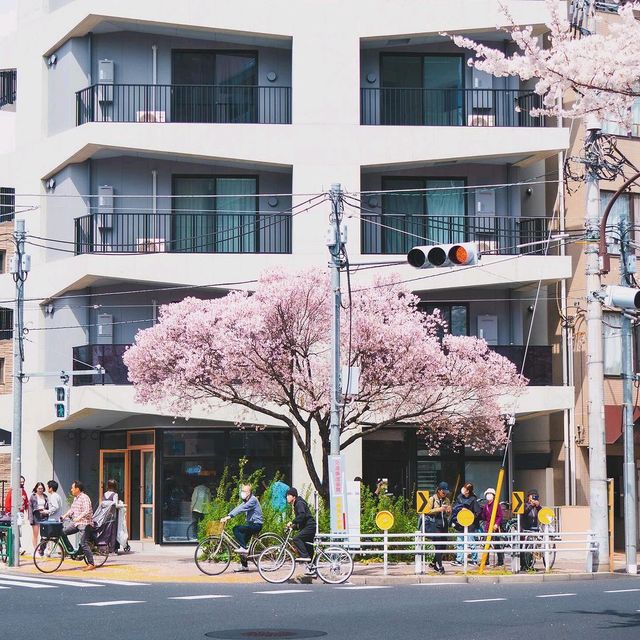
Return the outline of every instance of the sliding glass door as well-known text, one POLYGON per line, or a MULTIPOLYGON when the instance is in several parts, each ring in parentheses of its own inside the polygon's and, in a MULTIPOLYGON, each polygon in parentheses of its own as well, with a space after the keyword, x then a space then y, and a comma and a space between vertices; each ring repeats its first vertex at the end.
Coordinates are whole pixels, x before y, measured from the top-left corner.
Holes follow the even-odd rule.
POLYGON ((424 56, 423 61, 423 85, 425 90, 424 113, 424 124, 435 126, 459 126, 463 124, 463 106, 464 102, 463 81, 463 57, 458 55, 448 56, 424 56))

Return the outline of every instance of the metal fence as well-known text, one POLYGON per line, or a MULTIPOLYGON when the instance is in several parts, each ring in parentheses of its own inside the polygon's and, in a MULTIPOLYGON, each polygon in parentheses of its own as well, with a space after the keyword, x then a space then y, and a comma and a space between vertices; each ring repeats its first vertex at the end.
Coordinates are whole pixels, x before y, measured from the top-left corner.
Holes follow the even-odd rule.
POLYGON ((17 72, 14 68, 9 70, 0 70, 0 108, 6 105, 15 103, 17 96, 17 72))
POLYGON ((158 214, 135 213, 91 214, 75 219, 75 254, 98 253, 266 253, 282 254, 291 252, 291 215, 282 213, 234 214, 224 213, 192 213, 171 212, 158 214))
POLYGON ((291 87, 269 86, 203 85, 109 84, 94 84, 76 93, 76 122, 78 126, 89 122, 152 123, 232 123, 291 124, 291 87))
POLYGON ((544 242, 552 229, 553 219, 545 217, 526 217, 402 214, 368 214, 361 214, 361 250, 363 254, 406 254, 413 246, 443 244, 461 242, 479 242, 481 253, 488 254, 513 255, 524 253, 544 253, 544 242), (522 246, 535 242, 542 244, 530 246, 522 246))
POLYGON ((484 127, 544 127, 544 118, 530 115, 531 109, 542 107, 542 100, 540 96, 528 90, 494 89, 471 89, 453 88, 449 89, 385 88, 361 88, 361 125, 455 126, 484 127))

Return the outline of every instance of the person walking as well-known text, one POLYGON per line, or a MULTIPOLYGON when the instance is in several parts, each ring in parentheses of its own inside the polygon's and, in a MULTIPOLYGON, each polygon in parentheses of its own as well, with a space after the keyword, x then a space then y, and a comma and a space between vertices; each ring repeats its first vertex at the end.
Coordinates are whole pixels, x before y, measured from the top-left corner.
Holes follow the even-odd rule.
POLYGON ((211 490, 205 485, 200 483, 194 487, 191 498, 191 502, 192 522, 195 523, 196 533, 197 534, 198 525, 204 518, 205 510, 207 505, 211 500, 211 490))
POLYGON ((252 485, 246 484, 241 487, 240 496, 242 500, 241 504, 236 507, 226 516, 221 518, 221 522, 225 522, 234 517, 242 513, 246 513, 246 523, 243 525, 236 525, 233 529, 233 534, 241 547, 237 550, 241 563, 235 572, 245 572, 249 570, 247 559, 249 541, 252 536, 260 532, 262 528, 264 520, 262 510, 259 502, 252 492, 252 485))
MULTIPOLYGON (((17 517, 18 531, 20 532, 26 516, 28 515, 29 509, 29 497, 24 489, 25 483, 25 477, 20 476, 21 499, 17 517)), ((11 514, 12 508, 12 488, 10 488, 7 493, 5 499, 5 509, 6 513, 11 514)), ((23 554, 25 550, 21 549, 19 553, 23 554)))
MULTIPOLYGON (((426 522, 426 531, 430 533, 443 534, 448 532, 449 518, 452 510, 448 496, 450 490, 448 483, 443 481, 438 484, 436 489, 436 493, 430 497, 427 505, 426 522)), ((447 538, 443 536, 430 538, 435 543, 434 560, 429 565, 432 569, 441 574, 445 573, 442 560, 447 542, 447 538)))
MULTIPOLYGON (((286 526, 298 531, 297 535, 293 537, 292 542, 299 554, 299 560, 310 562, 311 560, 310 551, 314 541, 316 532, 316 521, 306 501, 298 495, 298 490, 292 487, 286 493, 287 502, 293 507, 294 517, 292 521, 286 526)), ((314 568, 308 565, 306 573, 314 573, 314 568)))
POLYGON ((32 529, 32 541, 34 552, 38 545, 40 534, 40 522, 46 519, 46 515, 48 508, 48 502, 44 484, 41 482, 37 482, 33 489, 32 493, 29 499, 29 519, 32 529))
MULTIPOLYGON (((451 523, 458 533, 456 537, 456 557, 452 565, 461 567, 464 563, 464 537, 462 534, 465 528, 458 524, 456 517, 459 512, 463 509, 467 509, 473 513, 475 518, 473 523, 468 528, 468 533, 471 534, 475 532, 482 509, 474 492, 474 487, 472 483, 466 483, 462 488, 453 507, 451 515, 451 523)), ((467 549, 470 554, 470 560, 471 564, 477 564, 478 558, 477 550, 473 541, 473 536, 469 536, 467 544, 467 549)))
POLYGON ((48 521, 49 520, 59 521, 62 514, 62 498, 57 492, 59 485, 54 479, 47 482, 48 506, 46 513, 48 521))
POLYGON ((76 479, 71 486, 71 492, 74 498, 71 508, 62 516, 62 520, 70 518, 71 522, 63 527, 63 532, 68 535, 80 532, 80 545, 87 563, 87 566, 82 569, 86 571, 96 570, 94 559, 89 543, 92 537, 93 525, 93 511, 91 501, 89 497, 84 491, 84 484, 76 479))
MULTIPOLYGON (((482 509, 480 518, 483 522, 483 531, 488 534, 492 515, 493 505, 496 495, 495 489, 489 487, 484 494, 486 501, 482 509)), ((502 540, 492 542, 492 546, 496 550, 497 559, 496 566, 504 566, 504 553, 502 550, 502 540)), ((499 533, 501 524, 503 519, 503 511, 501 506, 498 501, 495 521, 491 533, 499 533)))

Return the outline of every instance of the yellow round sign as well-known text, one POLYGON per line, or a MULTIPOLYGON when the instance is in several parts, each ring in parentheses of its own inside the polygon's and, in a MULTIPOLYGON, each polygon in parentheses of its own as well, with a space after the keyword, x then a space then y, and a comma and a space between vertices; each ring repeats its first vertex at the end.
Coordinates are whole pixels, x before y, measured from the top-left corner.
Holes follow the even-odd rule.
POLYGON ((549 525, 554 521, 555 517, 554 511, 550 508, 544 508, 539 511, 538 515, 538 519, 540 523, 545 525, 549 525))
POLYGON ((467 527, 472 525, 475 519, 473 512, 468 509, 464 508, 458 512, 456 517, 457 521, 460 526, 467 527))
POLYGON ((375 522, 379 529, 383 531, 387 531, 391 529, 394 525, 395 519, 392 513, 388 511, 381 511, 376 514, 375 522))

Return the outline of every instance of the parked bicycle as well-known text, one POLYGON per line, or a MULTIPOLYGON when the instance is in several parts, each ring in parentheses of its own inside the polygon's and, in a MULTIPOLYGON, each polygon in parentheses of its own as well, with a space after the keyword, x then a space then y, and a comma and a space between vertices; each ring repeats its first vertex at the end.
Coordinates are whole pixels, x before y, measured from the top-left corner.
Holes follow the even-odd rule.
MULTIPOLYGON (((59 569, 66 557, 72 560, 88 563, 81 548, 75 548, 66 534, 63 533, 63 524, 56 522, 42 522, 41 527, 41 541, 34 550, 33 559, 36 568, 43 573, 53 573, 59 569)), ((94 541, 89 542, 94 558, 94 566, 99 567, 104 565, 108 558, 110 553, 109 547, 105 545, 98 545, 94 541)))
MULTIPOLYGON (((521 548, 520 555, 520 565, 522 570, 534 570, 537 563, 541 563, 544 568, 547 569, 547 556, 549 559, 549 570, 553 568, 556 558, 556 546, 555 542, 558 538, 554 524, 542 525, 542 529, 520 530, 520 541, 515 543, 521 548), (545 533, 547 542, 548 548, 545 554, 545 533)), ((514 540, 517 533, 517 522, 516 518, 511 518, 505 525, 504 530, 514 535, 514 540)))
MULTIPOLYGON (((312 571, 311 575, 315 575, 327 584, 340 584, 345 582, 351 577, 353 570, 353 560, 349 552, 344 548, 338 545, 332 545, 326 548, 322 547, 320 542, 315 541, 313 545, 313 554, 309 566, 312 571)), ((261 577, 268 582, 276 584, 285 582, 293 577, 296 567, 296 562, 300 562, 294 554, 294 549, 291 543, 292 529, 288 528, 285 539, 280 544, 269 547, 260 554, 257 564, 261 577)))
MULTIPOLYGON (((238 555, 239 543, 225 531, 225 523, 218 521, 211 521, 208 526, 208 536, 198 544, 194 554, 194 561, 199 570, 208 575, 213 576, 222 574, 229 566, 234 555, 238 555)), ((260 535, 252 537, 248 548, 247 559, 256 564, 259 556, 266 548, 282 543, 282 537, 276 533, 266 532, 260 535)))

